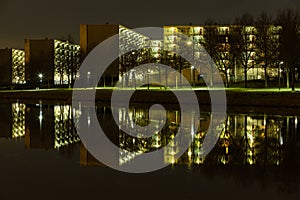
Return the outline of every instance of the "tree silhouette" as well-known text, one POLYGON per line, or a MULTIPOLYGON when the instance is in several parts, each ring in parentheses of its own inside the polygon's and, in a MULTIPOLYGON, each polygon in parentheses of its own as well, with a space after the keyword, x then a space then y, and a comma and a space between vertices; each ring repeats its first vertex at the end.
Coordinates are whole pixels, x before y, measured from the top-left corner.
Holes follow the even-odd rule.
POLYGON ((289 87, 289 82, 292 89, 293 91, 295 88, 295 66, 296 68, 299 62, 300 42, 298 31, 297 28, 298 28, 297 24, 299 23, 299 15, 298 11, 290 9, 284 9, 286 10, 282 10, 277 14, 276 21, 277 24, 282 26, 282 30, 280 32, 280 59, 284 62, 284 66, 287 71, 287 84, 289 87), (290 82, 289 78, 291 78, 290 82))
POLYGON ((256 23, 255 21, 257 31, 255 44, 257 49, 256 48, 257 54, 257 62, 262 63, 262 65, 264 69, 265 83, 265 87, 268 87, 268 74, 267 69, 270 67, 274 67, 279 64, 279 31, 281 27, 272 25, 273 20, 271 16, 264 12, 262 12, 256 19, 256 23))
POLYGON ((232 44, 235 55, 236 55, 237 63, 241 65, 243 69, 244 77, 245 88, 247 88, 247 74, 249 70, 255 66, 255 55, 256 57, 255 50, 256 29, 254 26, 254 19, 252 15, 245 13, 241 18, 237 18, 236 21, 237 25, 233 27, 232 28, 230 36, 231 44, 232 44))

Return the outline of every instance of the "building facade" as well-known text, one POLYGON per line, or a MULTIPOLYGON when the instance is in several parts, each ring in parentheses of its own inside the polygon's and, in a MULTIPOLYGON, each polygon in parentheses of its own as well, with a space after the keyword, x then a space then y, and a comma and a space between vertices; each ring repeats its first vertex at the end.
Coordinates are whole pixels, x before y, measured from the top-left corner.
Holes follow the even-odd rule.
POLYGON ((54 85, 71 85, 74 81, 78 74, 77 73, 80 63, 80 49, 79 45, 72 44, 68 42, 61 41, 52 39, 45 39, 39 40, 25 39, 25 72, 26 82, 32 87, 50 87, 54 85))
MULTIPOLYGON (((267 74, 268 78, 278 76, 278 66, 280 62, 278 59, 280 39, 279 37, 281 26, 263 26, 259 27, 251 26, 244 26, 232 25, 228 26, 216 25, 207 25, 199 26, 195 25, 185 26, 174 26, 164 26, 164 50, 168 52, 170 58, 174 57, 174 51, 180 48, 179 44, 181 43, 179 34, 184 34, 194 42, 193 51, 193 57, 197 58, 201 58, 201 53, 197 47, 198 45, 202 45, 210 55, 214 61, 217 67, 224 76, 227 76, 228 80, 234 82, 245 80, 245 72, 247 80, 264 79, 267 74), (269 61, 268 66, 266 66, 267 57, 269 61)), ((203 74, 201 65, 195 67, 200 74, 203 74)), ((181 63, 182 66, 176 68, 187 68, 187 63, 181 63)))
POLYGON ((1 71, 0 76, 0 86, 10 86, 14 85, 25 84, 26 83, 25 78, 25 54, 24 50, 14 49, 0 49, 0 67, 1 71))
MULTIPOLYGON (((111 48, 119 49, 120 54, 119 58, 116 58, 115 61, 108 66, 104 66, 107 68, 100 80, 98 85, 102 86, 113 85, 119 80, 120 75, 128 71, 132 66, 132 64, 138 59, 137 57, 141 54, 129 53, 123 55, 122 52, 128 51, 128 47, 141 48, 147 44, 148 38, 145 36, 122 25, 116 24, 112 24, 92 25, 84 24, 80 26, 80 36, 81 56, 82 62, 86 57, 98 44, 113 36, 118 34, 119 39, 116 43, 112 44, 111 48)), ((97 79, 89 72, 81 72, 85 73, 80 76, 86 76, 86 79, 97 79)))

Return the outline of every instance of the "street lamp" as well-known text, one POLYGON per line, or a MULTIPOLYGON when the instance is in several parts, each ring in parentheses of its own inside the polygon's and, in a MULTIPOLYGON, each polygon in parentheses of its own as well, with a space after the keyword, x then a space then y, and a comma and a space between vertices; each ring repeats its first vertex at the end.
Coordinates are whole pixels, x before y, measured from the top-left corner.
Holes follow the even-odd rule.
POLYGON ((89 86, 90 82, 91 72, 89 70, 87 73, 87 89, 89 86))
POLYGON ((279 84, 279 90, 280 90, 281 76, 281 74, 283 70, 282 69, 283 62, 282 60, 279 64, 278 68, 278 72, 279 84))
POLYGON ((41 72, 40 74, 38 74, 39 81, 40 85, 40 87, 42 87, 43 75, 41 72))
POLYGON ((195 67, 193 66, 191 66, 191 78, 192 86, 195 86, 195 78, 194 75, 195 77, 194 72, 195 67))

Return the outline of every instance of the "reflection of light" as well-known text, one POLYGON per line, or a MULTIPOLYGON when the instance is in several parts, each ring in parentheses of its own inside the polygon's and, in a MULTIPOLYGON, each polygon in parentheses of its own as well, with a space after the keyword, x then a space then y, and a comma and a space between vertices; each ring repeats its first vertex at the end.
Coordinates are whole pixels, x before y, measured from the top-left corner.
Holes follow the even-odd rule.
POLYGON ((283 138, 281 134, 280 135, 279 141, 280 145, 283 145, 283 138))
POLYGON ((198 164, 202 164, 204 160, 202 158, 198 157, 195 159, 195 163, 198 164))
POLYGON ((192 45, 192 41, 188 41, 187 44, 188 45, 192 45))
POLYGON ((189 149, 188 154, 188 156, 191 157, 192 155, 192 153, 189 149))
POLYGON ((171 160, 171 164, 175 164, 175 159, 173 157, 171 160))
POLYGON ((119 155, 119 164, 120 166, 129 162, 134 159, 138 156, 142 154, 141 152, 129 152, 125 150, 121 150, 120 148, 119 155))
POLYGON ((88 116, 87 122, 89 127, 90 127, 91 119, 90 121, 90 116, 88 116))
POLYGON ((254 139, 252 135, 252 134, 247 133, 247 137, 249 138, 249 146, 252 148, 254 145, 254 139))
POLYGON ((249 164, 252 165, 254 164, 253 160, 249 158, 248 161, 249 164))
POLYGON ((39 107, 40 105, 39 118, 40 130, 42 128, 42 124, 43 116, 42 105, 40 101, 39 107))
POLYGON ((41 124, 42 118, 43 120, 42 112, 43 111, 40 111, 39 118, 41 124))
MULTIPOLYGON (((194 114, 192 111, 192 114, 191 118, 192 116, 191 123, 191 131, 192 139, 194 139, 195 130, 194 123, 194 114)), ((192 65, 192 67, 193 67, 193 66, 192 65)))
POLYGON ((172 150, 170 151, 170 155, 175 155, 176 153, 176 151, 172 150))

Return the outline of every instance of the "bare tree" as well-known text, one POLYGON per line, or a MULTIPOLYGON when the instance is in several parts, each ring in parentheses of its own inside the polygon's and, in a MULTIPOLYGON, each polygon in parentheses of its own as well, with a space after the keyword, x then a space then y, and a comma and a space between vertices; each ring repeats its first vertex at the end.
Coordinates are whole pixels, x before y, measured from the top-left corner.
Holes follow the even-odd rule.
POLYGON ((264 12, 262 12, 256 19, 256 31, 257 29, 256 39, 255 43, 257 52, 257 61, 262 64, 262 65, 264 69, 265 83, 265 87, 268 87, 268 74, 267 69, 271 66, 275 66, 279 64, 278 60, 279 58, 279 37, 278 32, 280 28, 281 27, 272 25, 273 19, 272 21, 272 16, 271 16, 264 12))
POLYGON ((244 74, 244 78, 245 88, 247 88, 247 74, 249 70, 255 66, 255 55, 256 57, 255 50, 256 29, 254 26, 254 19, 252 15, 245 13, 241 18, 237 18, 235 22, 239 25, 234 27, 233 27, 231 31, 231 36, 230 40, 232 40, 232 45, 234 46, 234 50, 237 56, 237 60, 240 65, 242 66, 244 74))
MULTIPOLYGON (((218 56, 219 50, 218 52, 219 40, 219 36, 217 26, 215 25, 216 23, 211 19, 210 19, 205 22, 204 33, 203 35, 204 39, 202 44, 205 49, 210 56, 213 62, 214 60, 215 62, 219 60, 218 56)), ((209 76, 210 81, 210 85, 212 88, 213 84, 213 72, 214 74, 213 67, 213 63, 209 63, 210 69, 210 78, 209 76)), ((218 68, 220 66, 219 64, 218 68)))
POLYGON ((229 35, 230 31, 229 27, 222 27, 222 30, 221 27, 218 31, 217 39, 218 43, 217 45, 217 49, 215 53, 214 60, 219 71, 220 71, 224 74, 226 87, 229 87, 230 73, 230 69, 232 69, 234 68, 234 52, 230 49, 231 47, 230 46, 229 35), (231 60, 232 62, 233 64, 231 64, 231 60))

